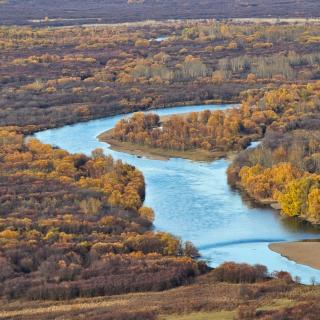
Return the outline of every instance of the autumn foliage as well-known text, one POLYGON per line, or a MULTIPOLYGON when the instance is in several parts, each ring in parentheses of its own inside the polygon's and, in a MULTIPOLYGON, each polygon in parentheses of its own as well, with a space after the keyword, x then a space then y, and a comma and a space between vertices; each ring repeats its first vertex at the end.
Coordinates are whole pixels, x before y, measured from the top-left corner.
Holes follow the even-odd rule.
MULTIPOLYGON (((30 133, 38 130, 121 113, 143 110, 151 108, 194 103, 222 101, 241 102, 241 92, 247 89, 261 88, 269 85, 274 87, 294 81, 304 83, 319 78, 319 65, 320 59, 318 47, 320 36, 320 29, 317 23, 282 24, 205 21, 171 21, 136 25, 127 25, 91 27, 50 28, 0 27, 0 48, 4 53, 0 58, 0 126, 14 125, 19 126, 21 131, 30 133), (156 40, 163 35, 163 40, 156 40)), ((140 8, 140 5, 130 5, 131 8, 140 8)))
POLYGON ((43 144, 34 139, 23 140, 22 136, 12 131, 1 130, 0 132, 0 241, 1 245, 0 254, 0 295, 7 298, 52 299, 69 299, 81 296, 109 295, 137 291, 164 290, 191 281, 200 271, 196 262, 189 257, 197 257, 197 250, 189 243, 183 244, 180 240, 167 233, 150 231, 154 215, 152 209, 142 206, 145 188, 142 174, 132 166, 114 160, 98 149, 93 151, 91 158, 81 154, 70 154, 66 151, 43 144))
POLYGON ((199 113, 194 112, 186 116, 172 116, 168 120, 161 122, 159 118, 156 114, 148 113, 136 113, 131 118, 120 120, 116 125, 112 134, 112 138, 122 141, 127 141, 136 144, 146 145, 155 148, 159 148, 173 150, 178 150, 203 149, 209 151, 221 151, 240 150, 247 146, 251 140, 256 139, 262 136, 263 128, 262 124, 268 123, 274 120, 277 116, 273 111, 264 112, 249 110, 244 106, 239 109, 237 108, 227 111, 217 111, 211 112, 207 110, 199 113))
POLYGON ((279 114, 279 118, 267 127, 266 134, 259 147, 242 152, 229 169, 229 181, 245 189, 247 193, 259 202, 278 202, 284 215, 294 217, 296 216, 314 223, 319 223, 320 219, 319 205, 320 201, 320 164, 319 160, 320 148, 320 136, 319 132, 320 124, 319 105, 320 88, 319 83, 302 86, 293 86, 270 91, 254 98, 248 97, 251 105, 269 106, 279 114))

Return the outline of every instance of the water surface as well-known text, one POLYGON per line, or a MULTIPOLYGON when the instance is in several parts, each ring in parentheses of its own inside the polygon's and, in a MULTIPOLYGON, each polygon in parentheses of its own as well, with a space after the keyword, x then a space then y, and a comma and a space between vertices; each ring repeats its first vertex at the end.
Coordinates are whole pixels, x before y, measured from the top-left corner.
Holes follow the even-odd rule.
MULTIPOLYGON (((98 141, 95 137, 102 132, 112 128, 119 119, 128 116, 120 115, 45 131, 37 133, 36 137, 43 142, 58 146, 71 152, 81 152, 89 155, 92 150, 99 147, 104 149, 106 154, 110 154, 115 158, 134 165, 142 171, 146 180, 146 196, 145 205, 152 207, 156 212, 155 228, 175 234, 185 240, 190 240, 199 248, 202 255, 209 260, 211 265, 215 266, 225 261, 245 262, 254 264, 258 263, 266 265, 270 271, 283 270, 289 271, 292 275, 301 277, 303 282, 310 282, 311 277, 315 277, 320 283, 320 271, 293 262, 269 250, 267 244, 274 242, 318 237, 316 231, 309 227, 304 226, 293 220, 282 220, 274 210, 254 207, 249 203, 243 201, 240 194, 236 191, 231 190, 227 183, 226 170, 230 162, 224 159, 211 162, 193 162, 189 160, 175 158, 165 161, 142 158, 109 149, 107 144, 98 141)), ((160 115, 166 115, 194 111, 224 109, 233 107, 229 105, 204 105, 155 110, 160 115)))

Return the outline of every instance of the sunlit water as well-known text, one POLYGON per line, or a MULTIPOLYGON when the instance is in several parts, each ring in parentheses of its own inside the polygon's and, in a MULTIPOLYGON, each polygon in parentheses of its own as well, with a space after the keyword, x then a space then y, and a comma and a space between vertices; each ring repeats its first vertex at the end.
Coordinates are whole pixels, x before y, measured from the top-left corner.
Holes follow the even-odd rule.
MULTIPOLYGON (((110 150, 107 144, 97 141, 96 136, 100 133, 113 127, 118 120, 127 116, 120 115, 45 131, 37 133, 36 137, 43 142, 58 146, 71 152, 90 154, 92 150, 99 147, 104 149, 106 154, 111 154, 114 158, 122 160, 135 166, 143 172, 146 182, 146 196, 145 205, 152 207, 156 211, 155 228, 175 234, 183 239, 192 241, 199 249, 204 258, 208 259, 211 265, 215 266, 225 261, 230 261, 265 264, 270 271, 279 270, 287 270, 294 276, 299 276, 306 284, 313 276, 320 282, 320 271, 293 262, 269 250, 267 245, 272 242, 313 238, 318 238, 317 232, 309 227, 303 226, 294 221, 281 219, 277 213, 270 209, 265 209, 254 207, 243 201, 239 193, 231 190, 227 183, 226 170, 229 164, 228 160, 219 160, 208 163, 204 162, 197 162, 176 158, 165 161, 148 159, 110 150)), ((223 109, 230 108, 230 105, 204 105, 155 110, 160 115, 166 115, 194 111, 223 109)))

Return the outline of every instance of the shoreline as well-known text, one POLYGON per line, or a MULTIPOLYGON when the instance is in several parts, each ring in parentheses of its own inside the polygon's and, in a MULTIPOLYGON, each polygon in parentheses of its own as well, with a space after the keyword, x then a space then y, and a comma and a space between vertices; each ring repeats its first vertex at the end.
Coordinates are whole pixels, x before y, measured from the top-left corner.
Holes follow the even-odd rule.
POLYGON ((315 269, 320 270, 320 241, 314 240, 303 240, 299 241, 289 242, 271 243, 267 246, 270 250, 281 255, 289 260, 293 261, 298 264, 305 265, 315 269))

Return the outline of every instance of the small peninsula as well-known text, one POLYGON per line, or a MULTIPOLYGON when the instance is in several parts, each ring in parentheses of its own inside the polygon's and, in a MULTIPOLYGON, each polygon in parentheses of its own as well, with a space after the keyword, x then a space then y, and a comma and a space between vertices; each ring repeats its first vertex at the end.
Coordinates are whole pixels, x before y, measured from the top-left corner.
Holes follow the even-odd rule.
POLYGON ((205 110, 200 112, 196 112, 160 117, 156 114, 139 112, 128 118, 118 122, 114 128, 103 133, 98 136, 99 140, 109 143, 113 150, 125 152, 140 156, 144 156, 155 159, 167 159, 171 157, 176 157, 188 159, 195 161, 210 161, 225 157, 234 157, 237 152, 244 149, 254 140, 260 138, 262 133, 261 129, 255 126, 248 128, 243 115, 244 109, 233 108, 233 109, 222 111, 218 110, 214 111, 205 110))
POLYGON ((320 269, 320 241, 311 240, 313 241, 299 241, 291 242, 273 243, 269 244, 269 249, 297 263, 306 265, 316 269, 320 269))

